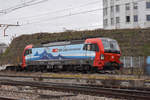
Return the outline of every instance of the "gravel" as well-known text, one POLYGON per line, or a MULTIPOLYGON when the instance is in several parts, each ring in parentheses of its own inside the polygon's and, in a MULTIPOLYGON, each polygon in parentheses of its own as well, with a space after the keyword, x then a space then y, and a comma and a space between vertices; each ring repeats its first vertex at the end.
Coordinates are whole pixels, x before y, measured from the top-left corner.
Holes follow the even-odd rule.
POLYGON ((116 99, 103 97, 93 96, 79 94, 69 93, 60 92, 47 90, 42 90, 29 87, 22 87, 10 86, 2 85, 1 87, 0 85, 1 93, 0 91, 0 96, 14 98, 16 98, 20 100, 123 100, 121 99, 116 99))

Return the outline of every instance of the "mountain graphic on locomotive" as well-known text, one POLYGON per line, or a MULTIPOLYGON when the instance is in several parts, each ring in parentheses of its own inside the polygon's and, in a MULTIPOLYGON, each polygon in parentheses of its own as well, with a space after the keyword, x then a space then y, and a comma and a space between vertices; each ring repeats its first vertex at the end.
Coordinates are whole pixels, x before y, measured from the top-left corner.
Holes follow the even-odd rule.
POLYGON ((22 57, 22 69, 31 70, 37 70, 35 71, 44 70, 55 71, 62 70, 81 71, 93 71, 108 70, 112 70, 116 69, 118 70, 122 68, 123 66, 122 62, 120 62, 120 60, 121 52, 118 44, 116 40, 108 38, 89 38, 85 40, 68 41, 60 42, 54 42, 46 44, 44 44, 41 46, 37 46, 29 45, 25 47, 22 57))

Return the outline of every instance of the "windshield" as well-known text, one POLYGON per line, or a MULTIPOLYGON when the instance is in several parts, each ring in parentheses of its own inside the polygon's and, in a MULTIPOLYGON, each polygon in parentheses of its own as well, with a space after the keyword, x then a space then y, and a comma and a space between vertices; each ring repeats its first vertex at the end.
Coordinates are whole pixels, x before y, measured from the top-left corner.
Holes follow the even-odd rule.
POLYGON ((104 48, 105 52, 114 53, 120 53, 119 45, 118 45, 117 41, 109 39, 102 39, 102 41, 104 48))

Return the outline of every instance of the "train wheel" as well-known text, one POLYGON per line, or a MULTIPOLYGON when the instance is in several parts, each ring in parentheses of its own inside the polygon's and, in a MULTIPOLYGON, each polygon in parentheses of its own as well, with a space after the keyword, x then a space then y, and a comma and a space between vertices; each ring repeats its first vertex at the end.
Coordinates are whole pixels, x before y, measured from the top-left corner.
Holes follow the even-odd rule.
POLYGON ((90 74, 92 73, 92 66, 88 65, 87 66, 87 73, 90 74))
POLYGON ((99 72, 98 67, 94 67, 94 65, 91 69, 91 72, 94 73, 98 73, 99 72))
POLYGON ((5 70, 10 71, 13 69, 11 67, 13 66, 7 66, 5 70))
POLYGON ((18 66, 16 69, 17 72, 21 72, 22 70, 21 66, 18 66))
POLYGON ((82 73, 85 74, 87 73, 88 69, 86 65, 82 65, 82 73))
POLYGON ((40 72, 45 72, 45 68, 46 70, 45 66, 39 66, 40 72))
POLYGON ((23 69, 24 72, 28 72, 28 67, 27 69, 28 66, 23 69))

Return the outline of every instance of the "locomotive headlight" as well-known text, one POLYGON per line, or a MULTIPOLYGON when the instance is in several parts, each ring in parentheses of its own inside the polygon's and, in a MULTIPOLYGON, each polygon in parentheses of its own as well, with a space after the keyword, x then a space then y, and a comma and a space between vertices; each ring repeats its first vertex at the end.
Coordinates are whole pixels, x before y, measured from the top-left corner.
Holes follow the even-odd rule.
POLYGON ((103 54, 101 54, 101 58, 100 56, 101 60, 105 60, 103 59, 105 58, 103 54))

